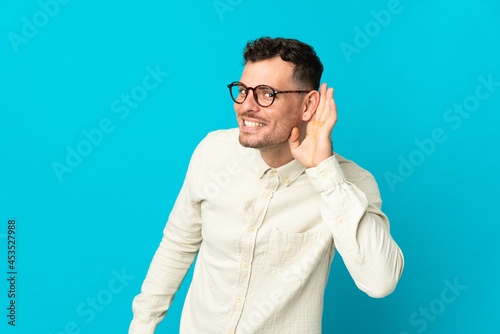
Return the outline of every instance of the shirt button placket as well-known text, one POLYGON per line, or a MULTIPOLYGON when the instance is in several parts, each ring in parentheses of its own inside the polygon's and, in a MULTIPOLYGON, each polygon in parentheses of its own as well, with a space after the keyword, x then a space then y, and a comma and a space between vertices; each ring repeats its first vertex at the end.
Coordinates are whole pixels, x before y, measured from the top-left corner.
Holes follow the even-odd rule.
POLYGON ((240 270, 242 270, 242 275, 240 275, 240 281, 235 300, 235 307, 238 313, 238 320, 240 319, 245 302, 245 298, 250 284, 251 264, 254 254, 255 247, 257 239, 257 232, 262 224, 268 207, 274 192, 275 192, 279 185, 279 176, 276 170, 271 170, 269 174, 265 175, 265 173, 260 170, 256 173, 264 177, 263 181, 267 180, 267 184, 262 190, 261 197, 257 200, 253 217, 249 217, 252 224, 247 230, 249 233, 246 238, 249 248, 244 248, 242 252, 242 260, 240 270))

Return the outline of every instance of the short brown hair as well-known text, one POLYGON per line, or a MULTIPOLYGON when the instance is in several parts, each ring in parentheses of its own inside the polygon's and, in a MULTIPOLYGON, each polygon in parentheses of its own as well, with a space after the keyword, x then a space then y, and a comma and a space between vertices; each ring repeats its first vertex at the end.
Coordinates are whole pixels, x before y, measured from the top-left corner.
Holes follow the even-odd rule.
POLYGON ((319 58, 313 48, 307 44, 294 39, 262 37, 253 41, 249 41, 246 45, 243 56, 244 56, 245 64, 275 57, 279 55, 283 60, 294 64, 293 74, 292 78, 300 85, 299 89, 314 89, 318 91, 323 70, 323 66, 319 58))

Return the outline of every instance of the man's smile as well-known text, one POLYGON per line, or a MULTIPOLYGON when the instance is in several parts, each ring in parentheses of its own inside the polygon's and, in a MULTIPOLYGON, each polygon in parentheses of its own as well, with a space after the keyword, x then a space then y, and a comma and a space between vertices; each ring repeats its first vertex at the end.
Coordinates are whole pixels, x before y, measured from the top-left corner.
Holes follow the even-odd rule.
POLYGON ((264 123, 250 121, 244 120, 244 125, 250 127, 261 127, 265 125, 264 123))
POLYGON ((258 120, 244 117, 241 118, 242 122, 242 130, 247 131, 253 131, 257 130, 262 127, 266 126, 267 124, 258 120))

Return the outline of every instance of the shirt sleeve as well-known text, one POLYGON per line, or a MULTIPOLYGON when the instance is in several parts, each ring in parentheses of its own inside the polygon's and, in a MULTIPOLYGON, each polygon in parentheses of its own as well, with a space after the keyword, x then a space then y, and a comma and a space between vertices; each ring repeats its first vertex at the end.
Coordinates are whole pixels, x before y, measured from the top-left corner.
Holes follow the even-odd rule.
POLYGON ((356 180, 348 181, 335 155, 321 162, 317 167, 307 169, 306 172, 314 188, 320 193, 321 201, 321 216, 332 232, 336 249, 342 257, 347 268, 358 287, 372 297, 382 298, 388 295, 394 290, 403 270, 404 260, 402 252, 391 236, 389 229, 389 222, 386 216, 381 210, 382 203, 377 183, 371 174, 365 171, 356 180))
POLYGON ((134 316, 129 328, 129 334, 151 334, 155 332, 157 326, 164 318, 184 278, 195 259, 202 241, 200 203, 196 200, 192 190, 196 173, 195 169, 199 168, 196 155, 198 148, 193 155, 185 180, 171 213, 163 233, 163 237, 150 265, 148 272, 141 289, 141 293, 134 298, 132 305, 134 316))

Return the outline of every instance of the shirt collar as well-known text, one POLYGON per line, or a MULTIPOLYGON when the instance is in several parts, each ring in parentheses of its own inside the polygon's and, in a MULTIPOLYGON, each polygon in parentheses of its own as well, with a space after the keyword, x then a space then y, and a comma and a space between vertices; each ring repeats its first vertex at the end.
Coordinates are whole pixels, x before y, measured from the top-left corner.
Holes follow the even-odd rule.
POLYGON ((284 165, 277 168, 273 168, 268 165, 263 159, 261 155, 259 150, 255 149, 251 149, 253 156, 252 162, 252 166, 259 178, 262 178, 265 174, 274 170, 277 172, 280 177, 280 180, 283 185, 288 186, 300 176, 307 169, 295 159, 284 165))
POLYGON ((288 186, 300 176, 300 175, 304 173, 306 169, 301 163, 294 159, 290 162, 276 169, 278 173, 280 176, 281 182, 286 186, 288 186))

